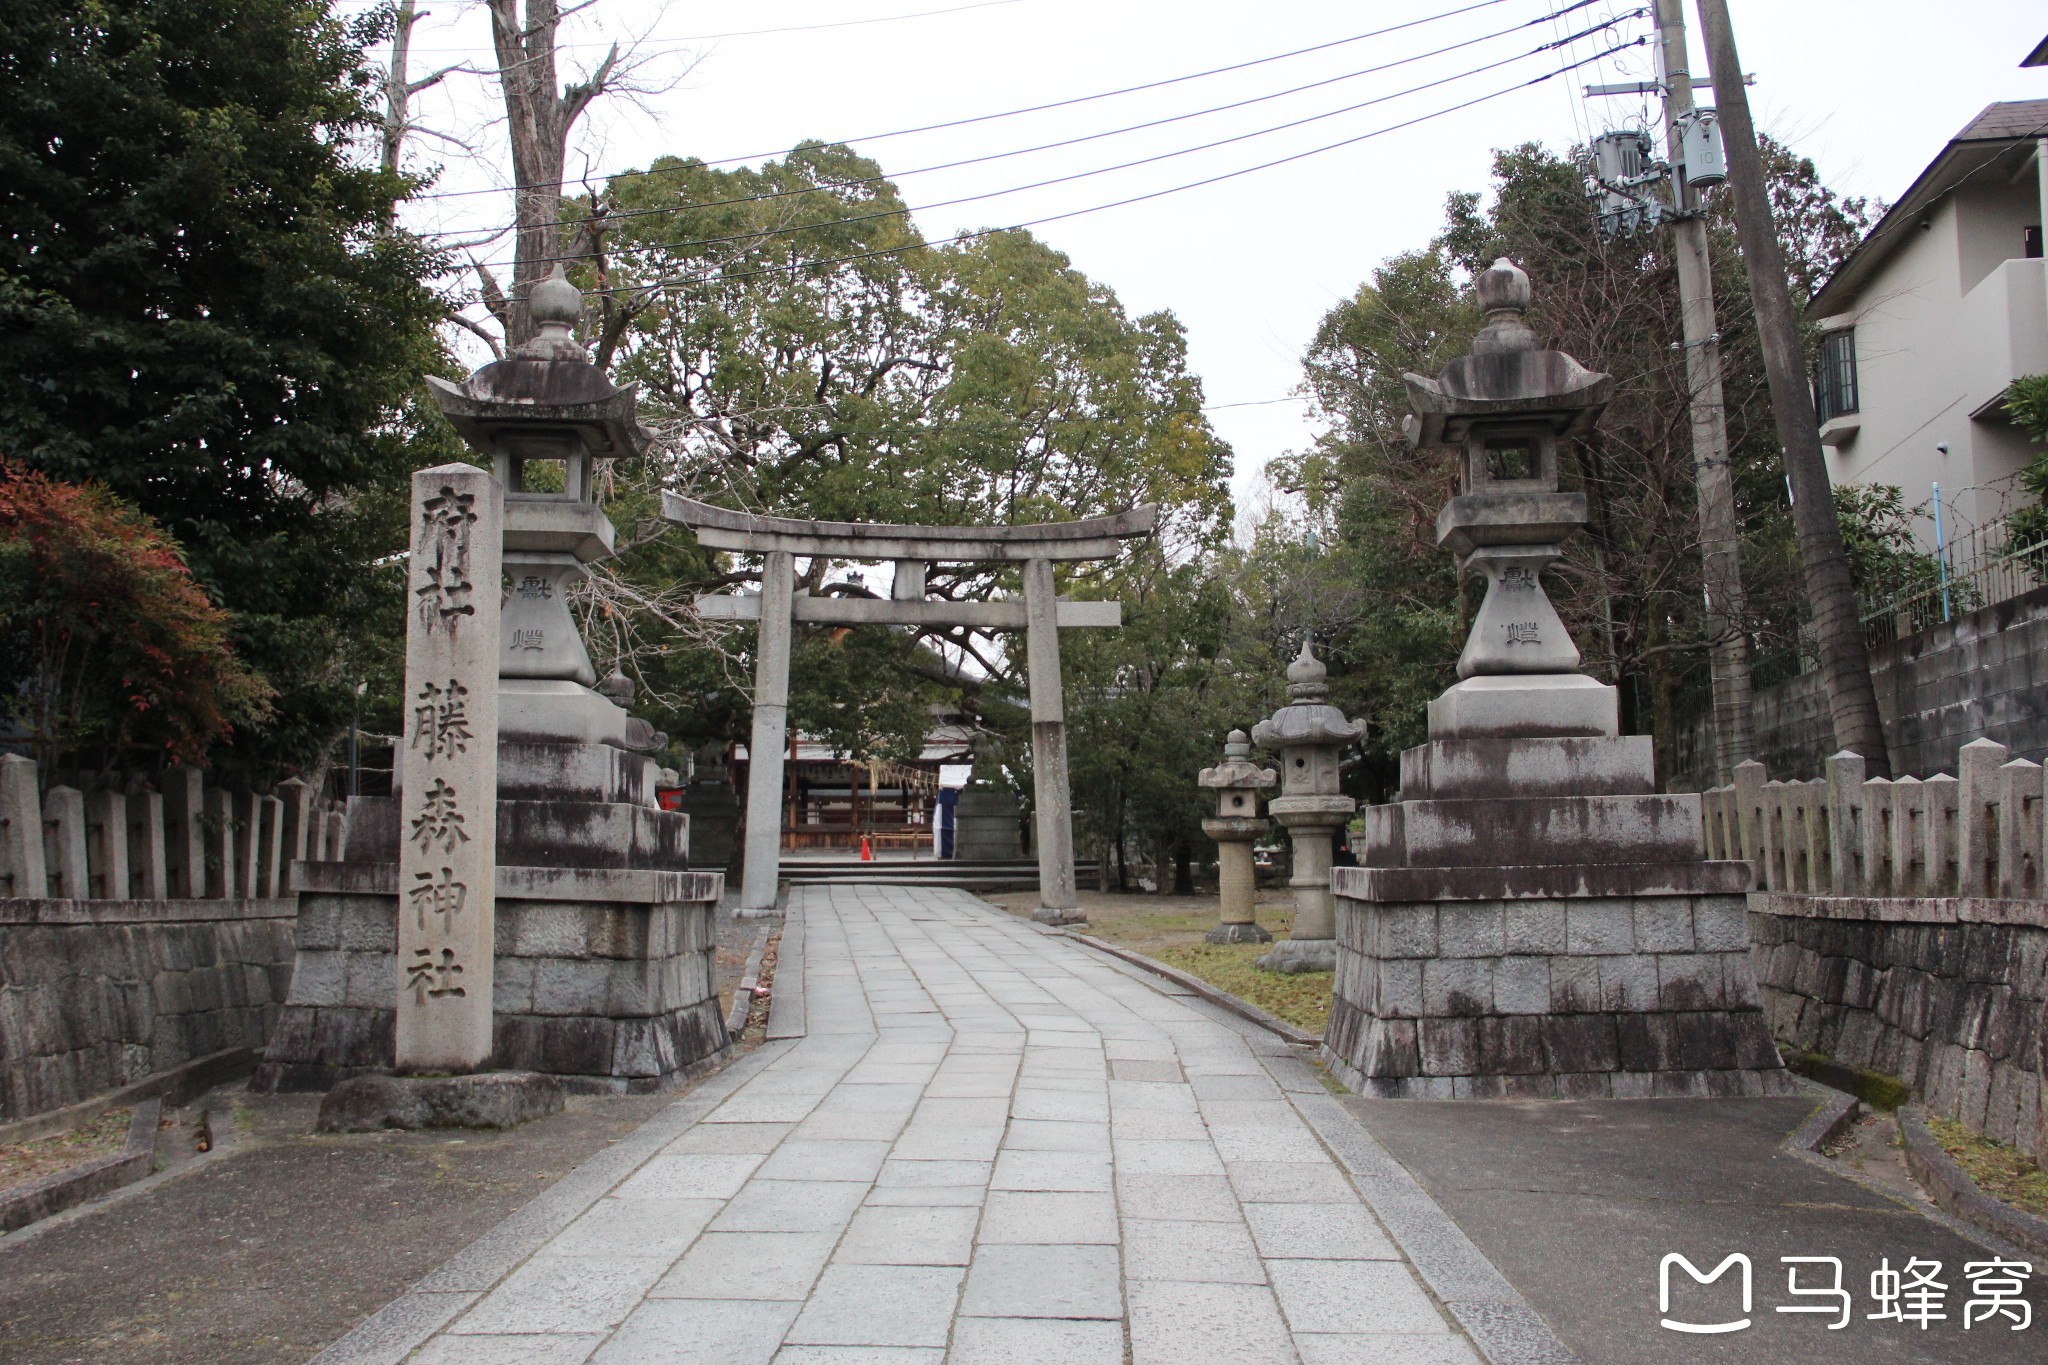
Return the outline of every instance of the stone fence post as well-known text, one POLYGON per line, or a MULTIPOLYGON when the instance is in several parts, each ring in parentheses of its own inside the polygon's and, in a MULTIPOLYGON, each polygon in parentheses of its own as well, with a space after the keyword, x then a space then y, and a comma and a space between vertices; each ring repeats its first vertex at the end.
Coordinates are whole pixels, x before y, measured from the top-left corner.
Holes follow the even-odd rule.
POLYGON ((44 794, 43 811, 46 868, 50 875, 49 893, 62 899, 89 899, 84 798, 81 792, 71 786, 53 786, 44 794))
POLYGON ((7 894, 12 897, 41 897, 47 895, 47 871, 43 833, 43 817, 35 763, 23 756, 0 754, 0 876, 5 878, 7 894))
POLYGON ((86 797, 86 815, 89 895, 97 899, 127 899, 130 895, 127 800, 121 792, 100 788, 86 797))

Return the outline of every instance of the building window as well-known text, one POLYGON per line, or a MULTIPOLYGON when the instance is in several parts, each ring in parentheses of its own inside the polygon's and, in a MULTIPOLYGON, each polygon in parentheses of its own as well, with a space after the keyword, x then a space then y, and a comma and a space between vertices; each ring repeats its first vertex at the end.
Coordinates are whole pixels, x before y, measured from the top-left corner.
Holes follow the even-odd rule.
POLYGON ((1824 424, 1836 417, 1860 411, 1853 327, 1827 332, 1821 340, 1818 371, 1815 383, 1815 406, 1819 422, 1824 424))

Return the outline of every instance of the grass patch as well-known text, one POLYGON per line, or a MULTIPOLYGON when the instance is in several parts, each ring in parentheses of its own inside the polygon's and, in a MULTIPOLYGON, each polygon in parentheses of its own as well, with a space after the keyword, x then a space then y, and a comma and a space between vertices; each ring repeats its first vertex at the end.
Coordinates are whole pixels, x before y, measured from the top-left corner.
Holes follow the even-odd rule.
POLYGON ((114 1154, 124 1146, 133 1110, 117 1107, 77 1128, 25 1143, 0 1146, 0 1191, 61 1172, 88 1161, 114 1154))
POLYGON ((1255 966, 1255 958, 1270 950, 1270 945, 1215 945, 1196 943, 1162 948, 1153 954, 1158 960, 1185 971, 1304 1030, 1320 1034, 1327 1028, 1332 1002, 1334 972, 1308 972, 1290 975, 1261 970, 1255 966))
MULTIPOLYGON (((1335 974, 1318 972, 1289 975, 1260 971, 1253 964, 1271 945, 1210 945, 1203 936, 1218 923, 1218 901, 1212 896, 1169 896, 1083 891, 1079 900, 1088 917, 1087 933, 1183 970, 1300 1028, 1321 1034, 1327 1027, 1335 974)), ((1290 933, 1294 903, 1286 890, 1271 889, 1259 894, 1257 921, 1279 940, 1290 933)), ((1028 915, 1037 898, 1034 892, 998 893, 987 898, 1014 914, 1028 915)))
POLYGON ((1945 1151, 1964 1169, 1983 1192, 2011 1206, 2037 1216, 2048 1217, 2048 1172, 2016 1149, 1973 1132, 1959 1122, 1930 1116, 1927 1126, 1945 1151))
POLYGON ((1911 1100, 1911 1089, 1898 1079, 1885 1074, 1837 1062, 1826 1053, 1801 1051, 1781 1043, 1781 1052, 1787 1067, 1795 1073, 1855 1096, 1875 1109, 1892 1112, 1911 1100))

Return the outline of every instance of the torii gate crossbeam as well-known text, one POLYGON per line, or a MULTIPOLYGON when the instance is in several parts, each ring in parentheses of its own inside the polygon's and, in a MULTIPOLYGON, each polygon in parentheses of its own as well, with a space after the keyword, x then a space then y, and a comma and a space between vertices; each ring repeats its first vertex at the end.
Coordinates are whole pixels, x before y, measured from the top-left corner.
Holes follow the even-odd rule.
POLYGON ((1149 504, 1118 514, 1069 522, 987 527, 936 527, 801 520, 742 513, 671 493, 664 496, 664 517, 690 528, 706 549, 762 555, 761 593, 698 598, 699 611, 708 618, 760 622, 746 815, 747 823, 740 915, 769 913, 775 906, 779 875, 791 625, 794 620, 836 624, 897 624, 1026 631, 1041 900, 1033 918, 1053 924, 1079 921, 1058 637, 1060 627, 1113 627, 1122 624, 1119 603, 1063 601, 1054 597, 1053 562, 1113 559, 1127 539, 1149 536, 1156 528, 1157 508, 1149 504), (891 600, 802 596, 795 593, 794 562, 797 557, 895 562, 896 574, 891 600), (930 563, 1020 563, 1023 571, 1024 600, 961 603, 924 599, 924 584, 930 563))

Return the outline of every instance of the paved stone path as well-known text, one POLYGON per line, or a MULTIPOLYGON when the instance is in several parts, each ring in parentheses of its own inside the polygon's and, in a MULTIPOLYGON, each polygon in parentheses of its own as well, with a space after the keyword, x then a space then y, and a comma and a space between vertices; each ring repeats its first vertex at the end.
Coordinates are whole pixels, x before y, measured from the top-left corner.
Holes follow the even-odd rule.
POLYGON ((769 1044, 561 1184, 329 1351, 322 1361, 686 1363, 1059 1362, 1063 1365, 1293 1361, 1437 1365, 1481 1360, 1460 1328, 1472 1329, 1498 1360, 1566 1359, 1527 1307, 1279 1041, 1138 971, 951 890, 832 886, 793 895, 769 1044))

